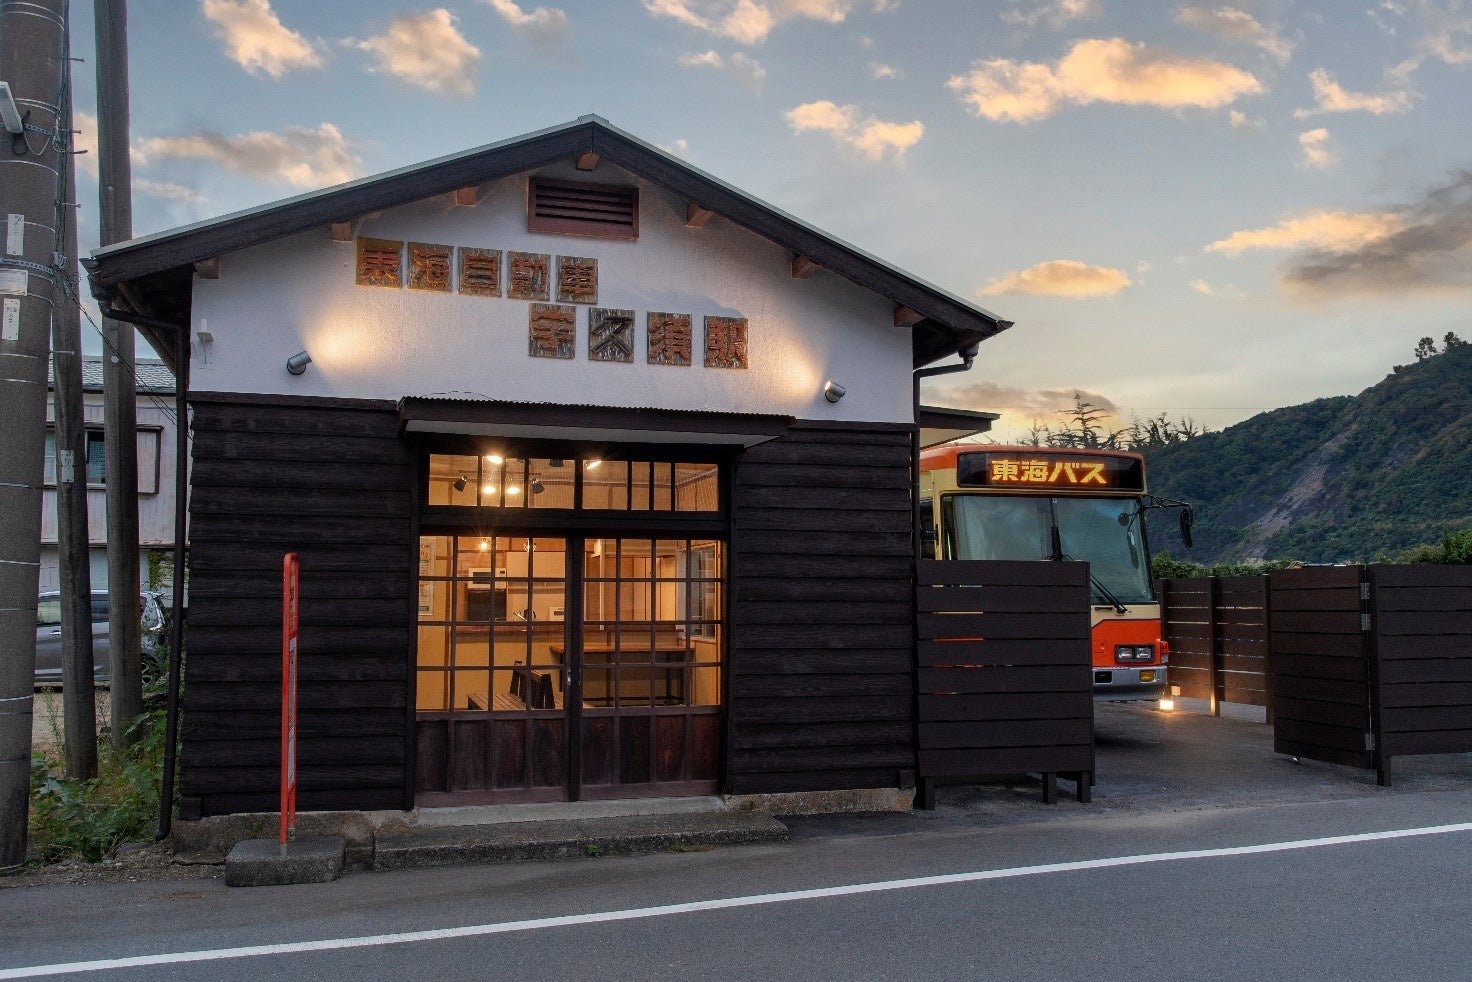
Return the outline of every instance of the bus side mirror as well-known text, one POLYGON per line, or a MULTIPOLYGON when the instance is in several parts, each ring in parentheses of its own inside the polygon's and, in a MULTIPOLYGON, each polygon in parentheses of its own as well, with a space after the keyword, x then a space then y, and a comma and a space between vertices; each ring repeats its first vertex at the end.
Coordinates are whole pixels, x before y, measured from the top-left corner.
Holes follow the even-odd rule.
POLYGON ((1189 549, 1194 547, 1192 532, 1192 527, 1194 523, 1194 515, 1192 509, 1188 507, 1181 511, 1179 522, 1181 535, 1185 546, 1189 549))

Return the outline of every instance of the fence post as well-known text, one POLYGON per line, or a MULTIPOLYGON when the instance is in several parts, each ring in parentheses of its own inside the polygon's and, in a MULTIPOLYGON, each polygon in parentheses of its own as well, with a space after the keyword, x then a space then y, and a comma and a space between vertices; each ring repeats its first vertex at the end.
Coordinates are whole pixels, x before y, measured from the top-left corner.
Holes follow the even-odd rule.
POLYGON ((1221 593, 1219 578, 1212 575, 1209 579, 1208 604, 1208 620, 1210 631, 1209 660, 1210 711, 1213 716, 1220 716, 1222 696, 1222 673, 1223 627, 1219 617, 1221 593))
POLYGON ((1390 757, 1386 754, 1382 718, 1378 633, 1380 628, 1377 582, 1374 566, 1360 566, 1360 598, 1362 639, 1361 645, 1368 691, 1370 733, 1367 738, 1372 742, 1373 763, 1377 776, 1377 785, 1389 787, 1392 781, 1390 757))
POLYGON ((1276 682, 1272 638, 1272 622, 1271 593, 1268 574, 1261 574, 1260 581, 1264 644, 1264 695, 1265 723, 1270 726, 1275 722, 1276 682))

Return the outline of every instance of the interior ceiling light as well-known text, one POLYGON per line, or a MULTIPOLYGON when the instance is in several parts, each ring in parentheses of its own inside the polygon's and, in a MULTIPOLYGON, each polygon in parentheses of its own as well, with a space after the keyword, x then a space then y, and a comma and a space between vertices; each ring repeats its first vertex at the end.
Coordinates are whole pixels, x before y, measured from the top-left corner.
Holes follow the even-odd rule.
POLYGON ((586 462, 585 469, 590 471, 598 468, 602 463, 601 459, 594 458, 586 462))
POLYGON ((499 454, 488 454, 485 458, 487 462, 495 465, 499 465, 503 463, 503 457, 499 454))
POLYGON ((505 490, 508 496, 520 495, 521 491, 520 487, 516 486, 509 486, 505 490))
POLYGON ((486 495, 492 495, 496 493, 496 485, 489 483, 482 486, 482 493, 486 495))
POLYGON ((479 544, 479 549, 481 552, 485 552, 489 551, 490 545, 488 539, 482 539, 479 544))
POLYGON ((453 483, 454 490, 458 492, 464 491, 467 486, 468 482, 465 475, 460 475, 453 483))

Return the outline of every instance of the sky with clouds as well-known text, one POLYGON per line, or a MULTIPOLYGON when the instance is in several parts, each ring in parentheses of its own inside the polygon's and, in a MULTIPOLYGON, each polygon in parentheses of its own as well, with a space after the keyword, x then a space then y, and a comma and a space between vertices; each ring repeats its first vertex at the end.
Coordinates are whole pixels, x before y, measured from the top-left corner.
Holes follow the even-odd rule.
MULTIPOLYGON (((1001 436, 1018 435, 1081 392, 1124 415, 1190 415, 1216 428, 1267 408, 1361 390, 1407 359, 1418 337, 1472 330, 1472 0, 1149 2, 1145 0, 604 0, 538 5, 518 0, 460 0, 436 7, 405 0, 132 0, 129 11, 136 234, 148 233, 593 114, 1017 324, 985 345, 972 373, 927 382, 926 401, 1005 413, 1001 436)), ((90 2, 72 0, 81 143, 94 139, 90 2)), ((95 201, 95 164, 82 157, 79 196, 95 201)), ((95 244, 95 210, 82 209, 84 250, 95 244)))

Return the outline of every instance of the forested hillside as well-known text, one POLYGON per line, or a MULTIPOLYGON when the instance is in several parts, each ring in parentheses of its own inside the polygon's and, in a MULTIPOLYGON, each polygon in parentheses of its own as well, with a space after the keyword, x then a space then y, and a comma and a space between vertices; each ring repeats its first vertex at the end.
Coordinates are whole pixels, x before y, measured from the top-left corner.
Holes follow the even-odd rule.
POLYGON ((1472 526, 1472 346, 1456 345, 1437 355, 1418 350, 1418 359, 1358 395, 1324 399, 1261 414, 1225 430, 1147 452, 1151 491, 1194 504, 1196 549, 1184 551, 1172 521, 1156 521, 1151 536, 1152 549, 1203 563, 1289 558, 1310 562, 1369 560, 1442 538, 1444 531, 1472 526))

